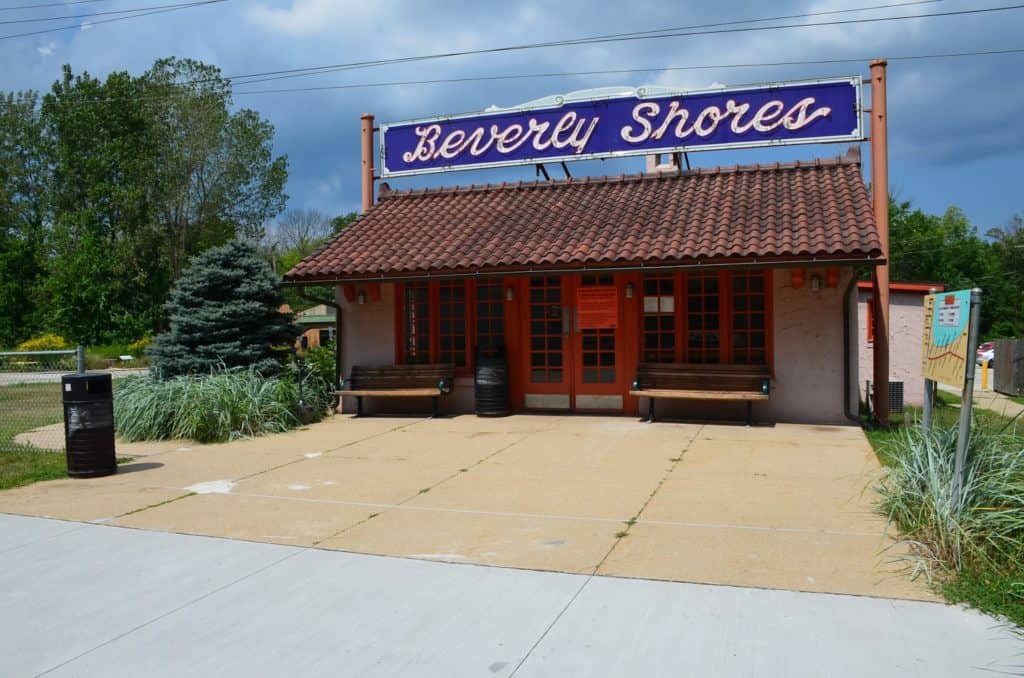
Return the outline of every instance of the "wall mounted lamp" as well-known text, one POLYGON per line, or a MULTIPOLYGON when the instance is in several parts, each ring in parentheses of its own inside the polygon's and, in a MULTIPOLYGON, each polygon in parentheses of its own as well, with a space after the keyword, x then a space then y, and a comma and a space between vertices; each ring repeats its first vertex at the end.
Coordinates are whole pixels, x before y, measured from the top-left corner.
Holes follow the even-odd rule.
POLYGON ((625 287, 625 295, 626 299, 632 299, 634 295, 634 285, 632 282, 628 282, 625 287))
POLYGON ((359 290, 357 293, 356 300, 357 304, 362 305, 367 302, 367 294, 365 290, 359 290))
POLYGON ((507 286, 505 293, 505 297, 506 301, 513 301, 515 297, 514 292, 514 288, 511 286, 507 286))
POLYGON ((822 286, 822 279, 821 275, 817 274, 810 275, 810 290, 813 292, 817 292, 821 290, 822 286))

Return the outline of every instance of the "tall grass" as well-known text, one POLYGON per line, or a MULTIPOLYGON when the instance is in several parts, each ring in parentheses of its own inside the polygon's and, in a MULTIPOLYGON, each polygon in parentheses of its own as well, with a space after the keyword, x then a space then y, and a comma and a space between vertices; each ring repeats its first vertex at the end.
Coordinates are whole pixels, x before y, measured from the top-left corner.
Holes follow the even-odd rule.
MULTIPOLYGON (((291 371, 275 376, 265 376, 253 369, 219 369, 203 375, 193 375, 162 379, 149 375, 119 380, 114 397, 116 422, 119 435, 126 440, 190 439, 205 443, 222 441, 285 431, 301 424, 299 389, 296 375, 291 371)), ((329 405, 329 388, 314 377, 306 376, 303 385, 303 400, 311 409, 316 420, 322 418, 329 405)))
POLYGON ((879 483, 879 508, 913 546, 926 573, 948 578, 964 571, 988 572, 1020 582, 1024 557, 1024 440, 1012 425, 996 430, 975 428, 970 437, 962 493, 955 497, 952 492, 957 434, 956 427, 938 429, 926 436, 914 429, 906 429, 884 446, 891 464, 879 483))

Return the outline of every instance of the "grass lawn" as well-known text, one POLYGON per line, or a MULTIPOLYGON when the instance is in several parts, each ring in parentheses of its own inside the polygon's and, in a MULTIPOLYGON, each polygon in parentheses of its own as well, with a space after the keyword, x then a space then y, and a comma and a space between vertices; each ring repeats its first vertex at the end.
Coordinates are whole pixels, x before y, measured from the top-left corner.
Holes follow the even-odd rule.
MULTIPOLYGON (((65 454, 44 451, 17 444, 14 440, 16 435, 42 426, 59 423, 63 420, 60 383, 35 383, 0 387, 0 490, 49 479, 67 477, 65 454)), ((62 440, 55 440, 54 444, 63 447, 62 440)))
MULTIPOLYGON (((990 614, 1004 616, 1024 630, 1024 568, 1018 559, 1014 565, 997 568, 993 566, 975 564, 936 580, 935 589, 951 603, 964 603, 990 614)), ((866 434, 883 466, 893 467, 903 450, 895 444, 904 436, 906 427, 920 427, 920 408, 910 408, 902 421, 889 429, 866 430, 866 434)), ((975 408, 973 415, 975 429, 1005 433, 1024 432, 1024 420, 1015 421, 991 411, 975 408)), ((933 426, 937 428, 952 428, 958 426, 960 396, 939 391, 937 404, 933 411, 933 426)), ((1024 449, 1024 436, 1020 444, 1010 443, 1013 449, 1024 449)))

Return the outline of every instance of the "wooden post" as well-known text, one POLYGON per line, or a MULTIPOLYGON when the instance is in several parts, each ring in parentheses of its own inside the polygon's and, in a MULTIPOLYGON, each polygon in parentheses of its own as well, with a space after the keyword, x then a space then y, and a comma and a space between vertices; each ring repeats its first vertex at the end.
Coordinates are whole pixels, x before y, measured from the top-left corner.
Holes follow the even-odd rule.
POLYGON ((374 174, 375 170, 373 152, 374 116, 365 112, 361 117, 361 154, 362 158, 361 173, 362 201, 362 212, 366 213, 374 204, 374 174))
POLYGON ((890 339, 889 306, 889 258, 890 254, 888 211, 887 122, 886 97, 886 60, 875 60, 870 63, 871 71, 871 175, 873 210, 885 263, 875 267, 872 275, 875 323, 873 359, 874 403, 875 416, 881 426, 889 426, 889 343, 890 339))

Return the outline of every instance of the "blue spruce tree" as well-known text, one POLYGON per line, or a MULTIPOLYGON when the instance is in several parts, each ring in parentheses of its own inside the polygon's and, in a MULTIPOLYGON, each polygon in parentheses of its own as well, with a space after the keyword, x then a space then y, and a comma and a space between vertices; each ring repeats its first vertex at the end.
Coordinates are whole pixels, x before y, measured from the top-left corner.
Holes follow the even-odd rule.
POLYGON ((149 352, 153 371, 164 377, 207 372, 216 367, 253 367, 265 374, 277 372, 284 353, 280 348, 291 345, 299 333, 290 316, 278 310, 284 302, 278 280, 268 265, 260 259, 254 246, 242 241, 234 241, 223 246, 210 249, 193 258, 172 292, 166 306, 169 318, 169 330, 157 336, 149 352))

